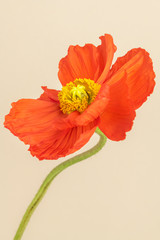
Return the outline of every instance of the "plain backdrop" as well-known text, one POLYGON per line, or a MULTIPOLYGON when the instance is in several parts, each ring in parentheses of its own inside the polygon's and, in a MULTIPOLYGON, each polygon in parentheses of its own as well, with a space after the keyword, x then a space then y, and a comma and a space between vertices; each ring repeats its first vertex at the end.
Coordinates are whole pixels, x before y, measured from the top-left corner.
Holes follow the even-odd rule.
MULTIPOLYGON (((126 52, 135 47, 141 47, 146 49, 152 58, 156 75, 156 86, 154 92, 137 112, 133 128, 127 135, 126 140, 119 142, 109 141, 101 152, 87 160, 69 168, 59 175, 51 185, 46 195, 35 212, 22 238, 24 240, 76 240, 98 240, 160 240, 160 140, 160 81, 160 0, 149 1, 143 0, 130 1, 126 0, 115 1, 101 0, 83 0, 79 1, 71 0, 0 0, 0 6, 0 122, 0 145, 1 149, 0 178, 0 239, 12 240, 25 210, 45 177, 52 168, 69 157, 62 158, 56 161, 40 161, 27 151, 28 147, 3 127, 4 117, 9 112, 11 103, 21 98, 38 98, 42 92, 41 86, 57 89, 61 88, 57 75, 59 60, 66 55, 69 45, 83 45, 87 43, 100 44, 99 36, 109 33, 113 36, 117 49, 114 60, 119 56, 123 56, 126 52)), ((90 141, 80 152, 90 148, 99 140, 95 133, 90 141)))

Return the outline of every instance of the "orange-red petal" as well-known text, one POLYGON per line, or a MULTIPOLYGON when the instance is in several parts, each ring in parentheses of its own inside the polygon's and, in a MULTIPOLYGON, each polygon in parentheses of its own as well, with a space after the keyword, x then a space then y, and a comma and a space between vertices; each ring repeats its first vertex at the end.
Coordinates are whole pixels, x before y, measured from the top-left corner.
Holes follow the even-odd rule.
MULTIPOLYGON (((25 144, 33 144, 41 142, 41 139, 46 136, 46 138, 51 130, 55 127, 61 129, 65 128, 61 122, 60 123, 61 115, 63 118, 63 113, 60 111, 59 106, 60 105, 55 102, 47 101, 32 99, 22 99, 14 103, 12 103, 12 107, 9 114, 7 115, 6 115, 4 124, 12 133, 20 138, 20 140, 24 141, 25 144)), ((67 121, 66 124, 67 126, 67 121)))
POLYGON ((26 144, 30 145, 29 149, 34 157, 35 156, 41 160, 44 159, 56 159, 60 157, 65 156, 77 150, 83 146, 87 142, 94 132, 98 124, 98 119, 91 122, 85 126, 77 127, 69 122, 66 121, 65 116, 60 110, 58 102, 30 99, 22 99, 17 102, 12 104, 12 108, 9 114, 6 116, 4 125, 15 135, 26 144))
POLYGON ((98 60, 97 49, 94 45, 90 44, 86 44, 83 48, 77 45, 75 46, 70 46, 68 50, 68 54, 66 57, 62 58, 60 62, 59 63, 59 69, 58 76, 60 81, 63 86, 70 82, 70 81, 74 81, 77 78, 86 78, 94 80, 94 76, 98 70, 99 64, 98 60))
POLYGON ((58 95, 59 91, 58 91, 54 89, 49 89, 45 86, 42 87, 42 88, 44 91, 44 93, 42 93, 39 99, 41 100, 50 101, 54 101, 59 102, 58 95))
POLYGON ((42 141, 40 146, 35 144, 36 145, 31 145, 29 149, 31 152, 32 156, 37 156, 40 160, 47 159, 57 159, 61 157, 63 157, 69 154, 73 153, 78 150, 86 144, 95 131, 97 127, 99 119, 97 119, 94 121, 89 123, 88 125, 84 126, 75 127, 71 128, 67 128, 63 130, 59 131, 60 130, 53 131, 51 135, 45 140, 47 141, 42 141))
POLYGON ((126 82, 128 86, 130 99, 133 101, 135 109, 139 108, 146 100, 147 98, 152 92, 154 88, 155 84, 154 77, 155 79, 155 74, 153 70, 152 61, 148 53, 144 49, 138 48, 137 49, 133 49, 129 51, 126 55, 117 59, 117 60, 110 71, 108 78, 108 84, 111 84, 115 82, 121 72, 125 71, 127 75, 127 77, 126 82))
POLYGON ((108 34, 104 34, 106 35, 100 37, 102 43, 97 48, 97 49, 99 53, 99 62, 100 70, 99 75, 96 80, 97 80, 97 83, 102 84, 106 79, 111 66, 114 54, 114 53, 117 49, 117 48, 114 44, 112 36, 108 34))
POLYGON ((108 102, 106 108, 104 112, 100 117, 100 122, 99 127, 101 130, 109 139, 117 141, 125 139, 127 131, 131 130, 133 124, 133 120, 135 117, 135 111, 132 103, 128 95, 128 87, 126 83, 127 76, 126 76, 125 72, 122 73, 117 76, 117 81, 113 83, 113 84, 109 86, 108 97, 108 102))
POLYGON ((98 82, 101 83, 105 80, 107 75, 110 68, 113 57, 113 55, 116 50, 116 48, 113 42, 112 36, 107 34, 103 35, 105 36, 100 37, 100 38, 102 42, 100 46, 96 47, 95 46, 91 44, 87 44, 83 47, 77 46, 79 45, 74 46, 70 46, 68 50, 68 54, 66 57, 62 58, 59 64, 59 70, 58 75, 59 79, 63 86, 64 85, 65 85, 71 81, 73 81, 77 78, 85 78, 93 80, 98 82))

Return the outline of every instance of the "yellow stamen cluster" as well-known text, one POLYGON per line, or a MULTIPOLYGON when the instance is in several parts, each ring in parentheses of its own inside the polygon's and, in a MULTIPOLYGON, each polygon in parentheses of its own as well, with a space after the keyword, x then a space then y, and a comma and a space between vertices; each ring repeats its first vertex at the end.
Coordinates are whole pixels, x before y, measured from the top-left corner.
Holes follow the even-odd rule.
POLYGON ((62 89, 59 93, 58 96, 60 103, 60 107, 63 113, 65 114, 69 114, 74 111, 76 111, 83 112, 88 106, 88 105, 92 103, 96 97, 100 89, 101 85, 96 83, 92 80, 84 78, 85 79, 76 79, 72 82, 67 83, 66 86, 62 87, 62 89))

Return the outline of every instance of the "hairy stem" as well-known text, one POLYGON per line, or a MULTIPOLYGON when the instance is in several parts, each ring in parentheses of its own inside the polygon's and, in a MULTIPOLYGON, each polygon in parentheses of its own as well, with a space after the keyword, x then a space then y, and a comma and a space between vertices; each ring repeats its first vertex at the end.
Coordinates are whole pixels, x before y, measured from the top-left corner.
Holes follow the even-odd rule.
POLYGON ((37 193, 28 207, 22 219, 18 229, 14 238, 14 240, 20 240, 29 221, 34 211, 40 202, 47 190, 53 179, 61 172, 65 169, 72 165, 88 158, 100 151, 105 144, 107 139, 105 135, 104 135, 97 127, 96 132, 100 137, 99 141, 94 147, 87 151, 74 157, 70 158, 70 159, 65 161, 54 168, 47 176, 40 187, 37 193))

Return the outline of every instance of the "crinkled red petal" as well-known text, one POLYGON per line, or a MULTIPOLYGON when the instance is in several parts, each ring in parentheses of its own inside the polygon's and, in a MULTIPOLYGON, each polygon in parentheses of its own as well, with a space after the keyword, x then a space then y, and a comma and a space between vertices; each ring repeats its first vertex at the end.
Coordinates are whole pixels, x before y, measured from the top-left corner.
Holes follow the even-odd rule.
POLYGON ((94 132, 98 124, 98 119, 91 122, 88 125, 84 126, 77 127, 66 120, 65 116, 60 110, 58 102, 30 99, 22 99, 17 102, 12 104, 12 108, 9 114, 5 117, 5 121, 4 125, 15 135, 26 144, 30 145, 29 149, 34 157, 35 156, 41 160, 44 159, 56 159, 60 157, 65 156, 77 150, 83 146, 87 142, 94 132))
POLYGON ((138 48, 137 49, 133 49, 129 51, 126 55, 117 59, 117 60, 110 71, 108 78, 108 84, 111 84, 117 80, 119 74, 124 71, 126 72, 127 76, 126 82, 128 86, 130 99, 133 101, 135 109, 139 108, 146 100, 147 98, 153 91, 155 84, 154 77, 155 79, 155 74, 153 70, 152 61, 148 53, 144 49, 138 48))
POLYGON ((68 50, 68 54, 66 57, 62 58, 59 64, 59 70, 58 75, 59 79, 63 86, 64 85, 65 85, 71 81, 73 81, 77 78, 85 78, 93 80, 96 82, 103 83, 103 82, 106 78, 112 62, 114 52, 116 51, 116 48, 113 42, 113 39, 111 35, 105 34, 104 36, 100 37, 100 38, 102 42, 100 46, 96 47, 95 46, 91 44, 87 44, 83 47, 77 46, 79 45, 74 46, 70 46, 68 50))
POLYGON ((69 128, 67 128, 61 131, 56 131, 52 132, 52 135, 45 140, 47 141, 42 141, 40 146, 35 144, 36 145, 31 145, 29 149, 30 150, 32 155, 37 157, 41 160, 46 159, 50 160, 51 159, 57 159, 73 153, 83 147, 89 140, 95 131, 98 125, 99 119, 97 119, 85 126, 81 126, 69 128))
POLYGON ((112 36, 108 34, 104 34, 106 35, 100 37, 101 41, 102 42, 100 46, 97 47, 97 48, 99 55, 99 62, 100 70, 98 78, 96 79, 97 81, 97 83, 102 84, 106 79, 108 75, 112 62, 114 54, 114 53, 117 49, 117 48, 114 44, 112 36))
POLYGON ((100 122, 99 127, 104 134, 110 139, 116 141, 122 140, 125 139, 127 131, 131 130, 135 116, 135 112, 134 107, 132 102, 129 98, 128 91, 128 87, 126 83, 127 76, 126 76, 125 72, 121 73, 122 74, 117 77, 117 81, 110 85, 108 93, 108 102, 106 106, 106 108, 104 112, 100 117, 100 122))
POLYGON ((62 58, 59 64, 59 69, 58 76, 60 81, 63 86, 72 81, 73 81, 77 78, 86 78, 94 80, 94 77, 97 71, 99 71, 99 64, 98 60, 97 49, 94 45, 90 44, 86 44, 83 48, 77 45, 75 46, 70 46, 68 50, 68 54, 66 57, 62 58))
MULTIPOLYGON (((18 136, 21 140, 25 142, 25 144, 32 144, 36 143, 41 142, 41 139, 45 136, 47 137, 51 130, 55 128, 62 129, 66 128, 67 123, 66 121, 64 126, 63 121, 63 114, 60 110, 59 106, 60 105, 55 102, 47 101, 32 99, 22 99, 14 103, 12 103, 12 107, 9 114, 7 115, 6 115, 4 124, 14 135, 18 136)), ((71 127, 70 123, 67 127, 71 127)))
POLYGON ((42 88, 44 91, 44 93, 42 93, 39 99, 41 100, 50 101, 54 101, 59 102, 58 95, 59 92, 61 92, 54 89, 49 89, 45 86, 42 87, 42 88))

